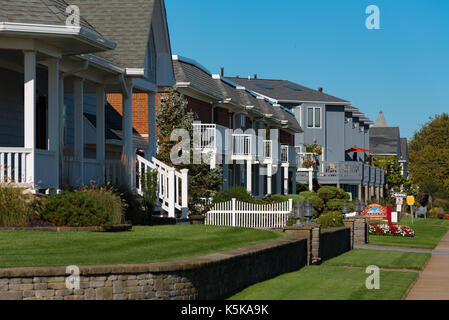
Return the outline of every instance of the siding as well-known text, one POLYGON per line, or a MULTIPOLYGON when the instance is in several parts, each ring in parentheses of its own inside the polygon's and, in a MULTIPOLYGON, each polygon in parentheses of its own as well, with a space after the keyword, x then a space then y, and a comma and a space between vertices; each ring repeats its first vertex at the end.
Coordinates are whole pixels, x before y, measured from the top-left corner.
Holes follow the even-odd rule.
POLYGON ((326 119, 325 123, 326 133, 327 156, 326 154, 327 161, 333 162, 344 161, 345 159, 345 144, 344 139, 345 135, 344 128, 344 107, 336 106, 326 106, 326 119))

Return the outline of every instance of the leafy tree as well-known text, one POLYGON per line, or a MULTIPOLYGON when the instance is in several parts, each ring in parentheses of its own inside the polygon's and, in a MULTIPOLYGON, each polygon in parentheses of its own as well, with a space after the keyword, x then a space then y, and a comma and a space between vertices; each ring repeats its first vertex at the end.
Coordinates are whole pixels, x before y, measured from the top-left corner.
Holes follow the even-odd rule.
POLYGON ((422 191, 434 197, 446 197, 449 192, 449 116, 446 112, 441 115, 437 115, 429 120, 419 131, 415 133, 413 138, 409 146, 409 155, 410 159, 409 172, 414 183, 417 184, 422 191))
MULTIPOLYGON (((406 189, 410 189, 410 183, 404 177, 402 173, 402 168, 398 161, 397 157, 393 156, 388 157, 377 157, 374 161, 375 166, 384 169, 385 173, 385 177, 386 187, 387 190, 400 191, 403 187, 406 189)), ((388 198, 392 196, 392 194, 387 194, 388 198)))
POLYGON ((189 169, 189 206, 190 214, 202 214, 208 209, 208 205, 205 205, 201 198, 213 198, 216 193, 220 191, 223 179, 222 170, 219 166, 213 170, 210 169, 209 163, 204 161, 200 164, 193 164, 193 152, 190 152, 190 164, 174 165, 171 160, 170 154, 173 147, 181 141, 170 141, 171 134, 176 129, 184 129, 188 131, 191 139, 190 146, 190 150, 193 150, 193 125, 194 117, 193 113, 187 111, 187 102, 182 94, 173 89, 169 89, 168 92, 161 97, 160 107, 157 113, 157 133, 159 150, 157 155, 158 159, 179 170, 184 169, 189 169))

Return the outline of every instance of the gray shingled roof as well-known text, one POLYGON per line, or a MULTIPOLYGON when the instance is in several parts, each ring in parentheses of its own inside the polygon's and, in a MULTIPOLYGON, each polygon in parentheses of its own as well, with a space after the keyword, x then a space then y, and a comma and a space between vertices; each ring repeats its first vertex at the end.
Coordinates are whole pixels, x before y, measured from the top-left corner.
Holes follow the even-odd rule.
POLYGON ((398 127, 380 127, 378 128, 374 127, 370 129, 370 149, 372 154, 384 155, 388 155, 388 154, 400 156, 400 132, 398 127))
MULTIPOLYGON (((62 0, 0 0, 0 22, 21 23, 37 24, 56 25, 65 25, 67 17, 70 15, 66 13, 66 9, 69 5, 66 1, 62 0)), ((80 11, 80 24, 81 26, 92 30, 98 32, 94 27, 88 23, 80 11)))
POLYGON ((251 90, 279 101, 280 103, 289 101, 300 102, 321 102, 325 103, 330 102, 345 103, 350 104, 348 101, 311 89, 289 81, 283 80, 261 79, 233 78, 227 78, 230 80, 251 90), (264 85, 271 87, 273 89, 269 89, 259 86, 264 85), (287 87, 289 86, 299 89, 297 91, 287 87))
POLYGON ((127 68, 144 68, 150 30, 155 1, 153 0, 82 0, 68 0, 69 3, 79 6, 81 14, 102 34, 118 42, 117 46, 114 50, 97 54, 100 56, 127 68))
POLYGON ((296 132, 301 132, 302 130, 294 115, 278 106, 276 106, 263 99, 258 99, 254 94, 242 89, 236 89, 240 85, 226 79, 214 79, 211 73, 192 60, 179 57, 173 60, 176 82, 179 83, 189 83, 191 88, 198 90, 211 96, 215 97, 219 100, 225 99, 231 99, 231 102, 242 107, 254 106, 253 112, 260 113, 264 115, 268 114, 272 114, 274 119, 281 121, 287 120, 289 129, 296 132))
MULTIPOLYGON (((123 137, 122 122, 122 116, 107 102, 105 109, 105 140, 114 140, 121 141, 123 137)), ((133 143, 136 145, 146 145, 148 142, 133 128, 133 143)), ((96 115, 88 113, 84 113, 85 116, 94 127, 96 127, 96 115)))
POLYGON ((400 139, 401 143, 401 154, 400 159, 408 162, 409 159, 408 154, 408 142, 407 138, 402 138, 400 139))

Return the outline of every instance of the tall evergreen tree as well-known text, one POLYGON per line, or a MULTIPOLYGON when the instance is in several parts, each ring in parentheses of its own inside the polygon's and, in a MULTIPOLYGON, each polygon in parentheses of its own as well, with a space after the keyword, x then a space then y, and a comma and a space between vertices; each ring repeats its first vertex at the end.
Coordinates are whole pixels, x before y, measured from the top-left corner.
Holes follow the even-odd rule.
POLYGON ((157 113, 157 134, 159 151, 158 152, 157 158, 165 163, 178 169, 189 169, 189 204, 190 214, 202 214, 207 210, 208 206, 203 205, 202 198, 211 198, 221 189, 223 178, 220 166, 213 170, 210 169, 210 165, 204 161, 200 164, 193 164, 193 125, 194 117, 193 113, 187 111, 187 102, 183 95, 178 92, 174 89, 169 89, 161 98, 159 109, 157 113), (181 141, 170 141, 171 134, 176 129, 184 129, 188 131, 190 136, 190 164, 174 165, 171 160, 171 149, 181 141))

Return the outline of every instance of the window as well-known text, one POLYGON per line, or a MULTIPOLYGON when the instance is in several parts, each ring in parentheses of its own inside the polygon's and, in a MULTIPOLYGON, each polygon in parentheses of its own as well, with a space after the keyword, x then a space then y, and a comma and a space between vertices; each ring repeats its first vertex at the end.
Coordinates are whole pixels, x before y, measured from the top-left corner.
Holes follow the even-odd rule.
POLYGON ((307 118, 308 121, 307 126, 310 128, 321 128, 321 120, 322 122, 321 115, 321 108, 319 107, 310 107, 312 108, 308 108, 307 118))
POLYGON ((273 88, 267 85, 263 84, 257 84, 258 86, 266 89, 273 89, 273 88))
POLYGON ((286 88, 296 91, 302 91, 298 88, 290 85, 285 85, 286 88))

